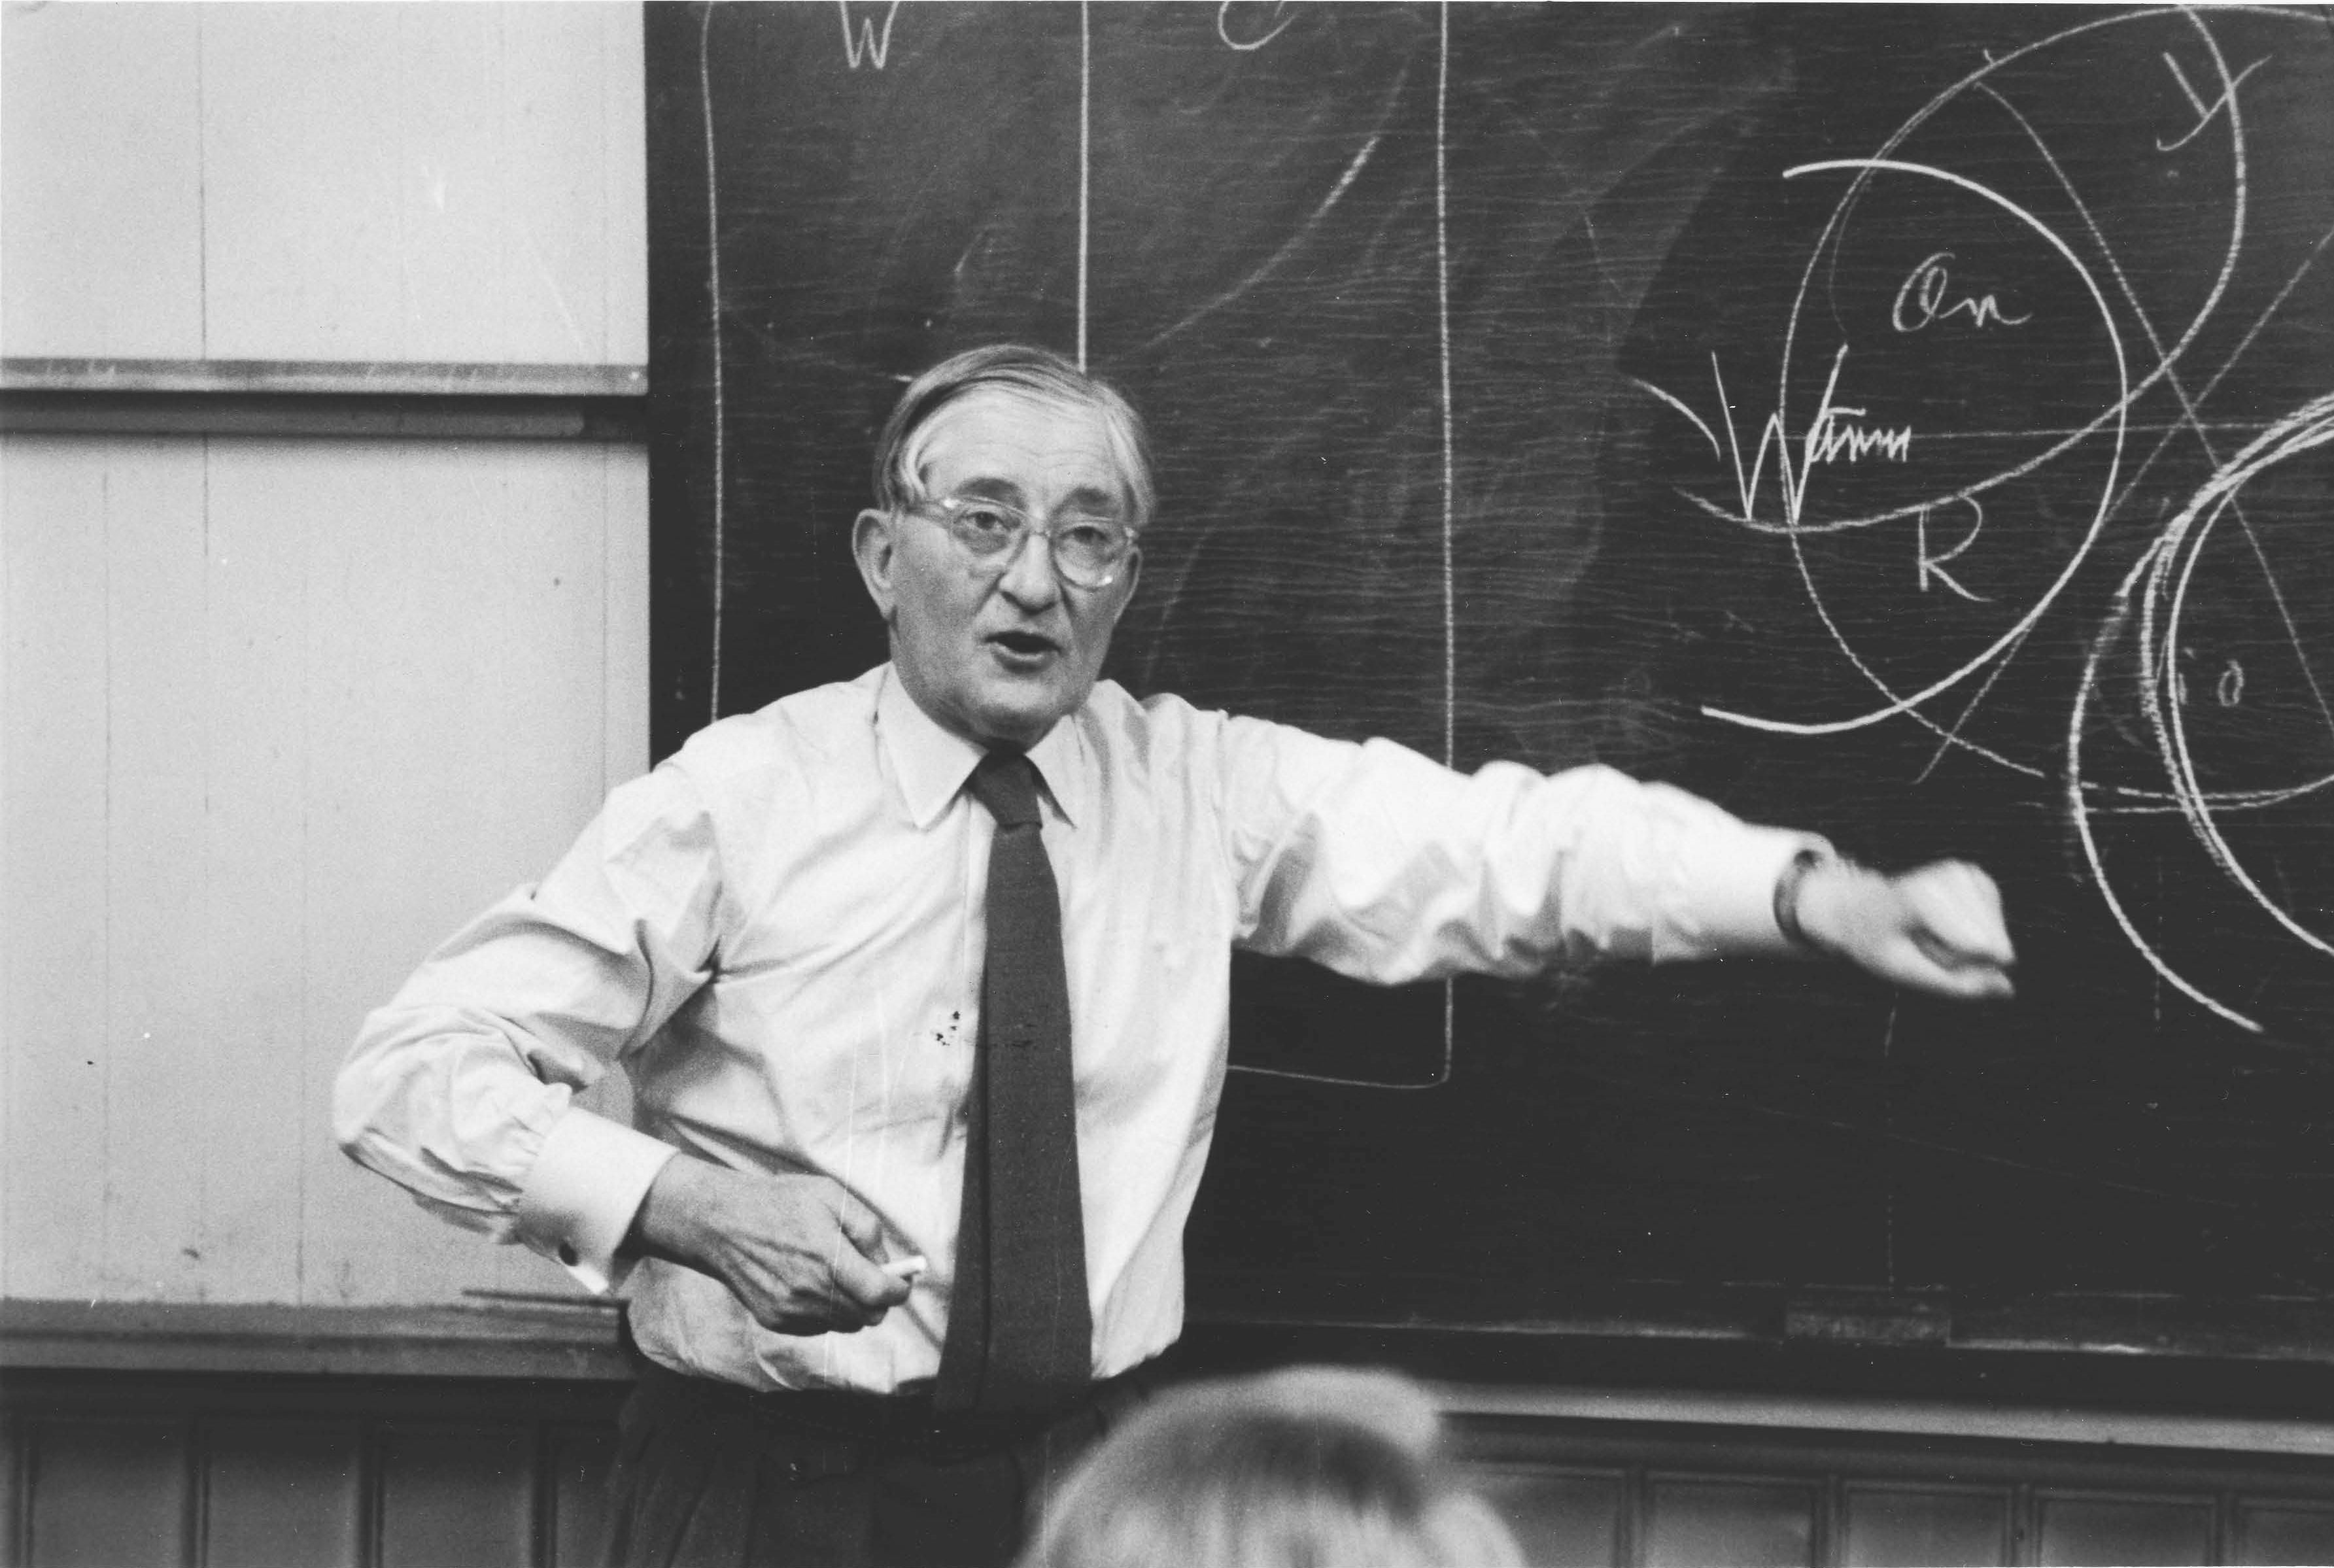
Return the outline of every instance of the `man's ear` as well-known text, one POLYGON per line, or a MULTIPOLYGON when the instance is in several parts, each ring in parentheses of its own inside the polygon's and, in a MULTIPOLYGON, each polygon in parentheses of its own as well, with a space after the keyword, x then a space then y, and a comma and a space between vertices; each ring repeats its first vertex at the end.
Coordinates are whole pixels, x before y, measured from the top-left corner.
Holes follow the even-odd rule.
POLYGON ((854 555, 865 585, 886 625, 890 625, 897 599, 891 577, 896 559, 896 543, 892 530, 892 517, 887 513, 872 508, 861 511, 854 522, 852 539, 854 555))
POLYGON ((1113 618, 1113 625, 1133 599, 1139 584, 1143 557, 1139 545, 1131 548, 1124 563, 1121 578, 1124 585, 1113 618))

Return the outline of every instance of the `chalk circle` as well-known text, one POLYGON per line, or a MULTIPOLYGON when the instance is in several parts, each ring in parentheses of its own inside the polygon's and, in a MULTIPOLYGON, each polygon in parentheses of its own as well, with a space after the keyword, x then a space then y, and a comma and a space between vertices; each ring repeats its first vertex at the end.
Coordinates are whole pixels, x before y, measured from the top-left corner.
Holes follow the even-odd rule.
MULTIPOLYGON (((2271 897, 2242 863, 2224 834, 2220 819, 2227 812, 2262 809, 2323 791, 2334 782, 2334 774, 2246 791, 2208 791, 2201 785, 2185 703, 2179 699, 2176 663, 2198 567, 2213 532, 2236 507, 2244 488, 2272 467, 2334 442, 2334 392, 2319 397, 2278 420, 2221 468, 2166 527, 2151 559, 2141 607, 2140 653, 2145 706, 2174 797, 2201 844, 2228 877, 2288 932, 2313 949, 2334 957, 2334 944, 2304 926, 2284 901, 2271 897)), ((2334 743, 2334 717, 2329 717, 2329 740, 2334 743)))
POLYGON ((2126 580, 2091 651, 2071 710, 2062 799, 2098 895, 2129 943, 2165 981, 2210 1013, 2252 1034, 2265 1033, 2261 1022, 2193 980, 2143 930, 2125 904, 2102 852, 2094 819, 2104 806, 2122 805, 2084 775, 2088 716, 2108 651, 2128 634, 2136 636, 2143 709, 2156 740, 2157 760, 2172 784, 2170 797, 2200 845, 2227 878, 2288 933, 2321 955, 2334 950, 2278 899, 2271 898, 2240 861, 2221 830, 2220 813, 2281 803, 2320 791, 2334 779, 2322 777, 2257 792, 2206 792, 2199 784, 2175 676, 2183 619, 2203 546, 2223 517, 2234 509, 2242 487, 2272 466, 2334 441, 2334 394, 2328 393, 2277 421, 2230 461, 2191 497, 2126 580))
MULTIPOLYGON (((1875 717, 1912 707, 1976 675, 2025 636, 2080 570, 2110 515, 2124 459, 2130 373, 2121 336, 2098 277, 2056 229, 2002 192, 1954 170, 1893 158, 1802 166, 1793 177, 1842 169, 1857 176, 1808 275, 1834 273, 1850 245, 1852 210, 1891 205, 1929 213, 1935 238, 1914 243, 1914 260, 1886 313, 1895 318, 1919 275, 1952 277, 1940 258, 1972 248, 1943 241, 1981 229, 1982 216, 2007 220, 2024 245, 1988 243, 1996 268, 2031 280, 2041 268, 2001 266, 2002 255, 2040 256, 2057 275, 2014 292, 2026 315, 2005 308, 1993 324, 1950 338, 1888 330, 1838 344, 1820 376, 1812 363, 1822 346, 1797 326, 1809 303, 1802 294, 1781 366, 1785 391, 1819 383, 1829 390, 1794 400, 1803 425, 1803 495, 1786 539, 1806 594, 1839 649, 1885 700, 1875 717), (2020 433, 2014 395, 2029 390, 2039 369, 2020 332, 2040 332, 2046 313, 2056 353, 2047 362, 2054 387, 2074 381, 2086 395, 2074 434, 2020 433), (2050 540, 2030 525, 2045 465, 2060 467, 2087 445, 2076 502, 2087 522, 2073 540, 2050 540), (1896 409, 1904 457, 1876 463, 1857 453, 1842 409, 1866 410, 1863 422, 1886 432, 1896 409), (1914 387, 1923 348, 1960 399, 1890 394, 1914 387), (1893 202, 1889 187, 1916 186, 1910 201, 1893 202), (2092 363, 2070 367, 2071 347, 2087 351, 2092 363), (1859 359, 1873 374, 1854 382, 1859 359)), ((1992 289, 1956 296, 1946 287, 1945 307, 2000 308, 1992 289)), ((1858 326, 1876 313, 1867 301, 1858 326)))
MULTIPOLYGON (((2014 460, 1954 476, 1952 482, 1867 509, 1810 517, 1803 505, 1782 533, 1808 598, 1833 644, 1879 699, 1840 717, 1804 722, 1705 707, 1710 717, 1757 729, 1808 736, 1839 734, 1905 716, 1961 749, 2037 779, 2052 772, 2047 755, 2016 756, 1966 734, 1965 717, 2087 563, 2112 515, 2128 467, 2129 412, 2135 401, 2164 380, 2215 309, 2234 266, 2242 226, 2232 210, 2229 243, 2211 290, 2174 337, 2136 370, 2110 297, 2123 282, 2105 269, 2104 242, 2042 136, 1993 85, 2008 70, 2103 29, 2165 19, 2202 26, 2161 10, 2107 16, 2076 25, 1990 61, 1933 97, 1867 158, 1827 159, 1793 167, 1785 178, 1850 177, 1810 251, 1792 307, 1778 379, 1779 400, 1826 384, 1840 346, 1837 334, 1816 335, 1836 317, 1837 262, 1860 209, 1882 189, 1916 181, 1929 195, 1978 207, 2043 247, 2098 325, 2098 361, 2090 370, 2106 395, 2081 408, 2014 460), (1901 531, 1896 547, 1906 563, 1938 555, 1980 527, 2004 533, 2018 526, 2020 491, 2046 480, 2053 486, 2078 485, 2088 519, 2059 556, 2021 539, 2025 575, 1984 590, 1997 613, 1972 613, 1958 641, 1948 640, 1932 669, 1909 678, 1883 668, 1886 654, 1862 640, 1853 620, 1863 596, 1827 598, 1809 542, 1856 531, 1901 531), (1980 92, 1998 141, 2008 125, 2030 153, 2021 181, 2053 192, 2068 217, 2052 222, 2003 189, 1943 165, 1903 156, 1907 143, 1945 111, 1980 92), (2070 456, 2092 467, 2097 483, 2068 474, 2070 456)), ((1907 571, 1911 591, 1953 592, 1940 576, 1907 571)), ((1912 261, 1955 245, 1944 235, 1912 261)), ((1813 417, 1815 399, 1799 395, 1799 418, 1813 417)), ((1852 344, 1841 377, 1851 389, 1856 351, 1852 344)), ((1966 315, 1982 308, 1983 290, 1972 293, 1966 315)), ((1851 392, 1832 400, 1853 406, 1866 400, 1851 392)), ((1960 298, 1947 290, 1938 299, 1943 311, 1960 298)), ((1991 326, 2018 311, 2006 305, 1991 326)))
MULTIPOLYGON (((1757 727, 1805 735, 1833 734, 1866 726, 1915 709, 1977 676, 2018 644, 2050 608, 2085 563, 2108 519, 2124 464, 2132 380, 2121 335, 2096 274, 2051 226, 2004 195, 1948 168, 1893 159, 1836 159, 1794 168, 1789 178, 1845 171, 1854 176, 1812 254, 1792 311, 1778 380, 1783 395, 1809 381, 1833 390, 1805 412, 1813 420, 1821 407, 1876 407, 1863 393, 1840 386, 1854 360, 1853 346, 1801 349, 1801 324, 1813 283, 1856 207, 1881 177, 1917 178, 1976 197, 2022 224, 2083 287, 2104 340, 2112 390, 2107 413, 2047 447, 2002 467, 1868 510, 1809 517, 1805 499, 1828 474, 1814 466, 1818 439, 1837 429, 1836 418, 1820 430, 1805 428, 1790 437, 1806 455, 1801 495, 1781 531, 1808 599, 1837 648, 1882 700, 1851 716, 1811 723, 1791 723, 1730 714, 1717 716, 1757 727), (2025 583, 2015 595, 2012 613, 1972 617, 1982 644, 1973 653, 1964 646, 1944 655, 1952 668, 1908 688, 1881 668, 1882 658, 1859 641, 1819 582, 1808 541, 1886 527, 1893 533, 1915 594, 1928 588, 1918 559, 1941 557, 1940 574, 1953 558, 1950 546, 1922 549, 1914 534, 1934 518, 1943 529, 1982 527, 1982 509, 2002 487, 2060 458, 2104 429, 2107 443, 2082 533, 2039 587, 2025 583), (1820 351, 1832 363, 1823 376, 1810 376, 1796 358, 1820 351)), ((1985 747, 1973 747, 2009 765, 2022 765, 1985 747)), ((1997 526, 2015 527, 2015 519, 1996 515, 1997 526)))

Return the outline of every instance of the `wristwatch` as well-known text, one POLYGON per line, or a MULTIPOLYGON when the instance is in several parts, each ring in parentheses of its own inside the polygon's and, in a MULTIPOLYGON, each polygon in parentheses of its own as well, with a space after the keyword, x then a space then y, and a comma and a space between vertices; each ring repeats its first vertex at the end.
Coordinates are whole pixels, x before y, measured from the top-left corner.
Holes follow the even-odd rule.
POLYGON ((1839 857, 1833 851, 1810 846, 1800 849, 1779 874, 1774 888, 1772 909, 1776 926, 1794 947, 1811 955, 1827 955, 1829 950, 1808 937, 1799 919, 1798 904, 1802 884, 1811 871, 1837 862, 1839 857))

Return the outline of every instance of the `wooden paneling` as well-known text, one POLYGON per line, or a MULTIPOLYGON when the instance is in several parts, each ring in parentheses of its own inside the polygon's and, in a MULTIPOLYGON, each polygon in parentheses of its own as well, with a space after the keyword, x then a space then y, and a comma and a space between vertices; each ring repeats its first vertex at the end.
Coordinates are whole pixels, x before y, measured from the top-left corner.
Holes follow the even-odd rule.
POLYGON ((25 1546, 32 1475, 30 1467, 31 1446, 24 1439, 24 1427, 4 1407, 0 1407, 0 1551, 10 1563, 23 1563, 30 1558, 25 1546))
POLYGON ((1458 1453, 1504 1512, 1532 1563, 1598 1563, 1630 1568, 1667 1562, 1839 1564, 1949 1563, 2334 1562, 2334 1474, 2318 1454, 2226 1451, 2095 1440, 2084 1443, 1817 1428, 1789 1423, 1689 1426, 1606 1420, 1457 1417, 1458 1453))
POLYGON ((2252 1505, 2240 1506, 2235 1550, 2226 1561, 2244 1564, 2334 1563, 2334 1507, 2302 1507, 2252 1505))
POLYGON ((574 442, 414 443, 10 437, 3 444, 6 601, 5 811, 7 1237, 0 1288, 7 1296, 343 1303, 445 1302, 469 1289, 567 1290, 565 1276, 530 1255, 461 1237, 343 1159, 328 1136, 329 1084, 361 1017, 470 913, 548 867, 614 783, 645 766, 645 477, 639 450, 574 442))
POLYGON ((535 1433, 515 1426, 400 1425, 386 1429, 379 1438, 381 1474, 377 1561, 382 1568, 465 1568, 482 1563, 517 1563, 529 1560, 535 1518, 535 1433))
MULTIPOLYGON (((0 1457, 17 1443, 25 1456, 0 1504, 18 1522, 0 1554, 28 1568, 91 1562, 239 1565, 457 1563, 470 1568, 557 1568, 597 1560, 622 1382, 413 1377, 198 1376, 52 1371, 18 1375, 0 1390, 0 1457)), ((1775 1429, 1550 1421, 1504 1427, 1500 1457, 1471 1457, 1471 1475, 1503 1512, 1533 1564, 1641 1568, 1664 1562, 1813 1563, 2312 1563, 2334 1562, 2334 1483, 2322 1464, 2274 1456, 2127 1451, 2113 1446, 1972 1440, 1893 1441, 1775 1429)), ((1462 1456, 1481 1446, 1462 1429, 1462 1456)))
POLYGON ((1519 1541, 1529 1543, 1529 1561, 1538 1568, 1603 1568, 1622 1560, 1627 1528, 1629 1491, 1625 1476, 1580 1474, 1519 1465, 1482 1466, 1472 1473, 1476 1484, 1506 1520, 1519 1541))
POLYGON ((182 1420, 112 1420, 44 1422, 38 1429, 34 1489, 28 1504, 31 1561, 43 1568, 126 1568, 185 1562, 190 1508, 188 1428, 182 1420))
POLYGON ((1845 1561, 1875 1568, 1915 1567, 1922 1564, 2006 1563, 2011 1561, 2011 1496, 2007 1488, 1945 1488, 1850 1485, 1845 1491, 1845 1561))
POLYGON ((102 1564, 106 1568, 352 1568, 444 1563, 467 1568, 577 1568, 599 1561, 607 1462, 622 1385, 468 1379, 217 1377, 83 1374, 16 1376, 0 1389, 0 1453, 20 1445, 24 1463, 0 1474, 0 1561, 25 1568, 102 1564))
POLYGON ((2190 1502, 2160 1501, 2144 1496, 2047 1496, 2040 1502, 2040 1563, 2048 1565, 2098 1565, 2193 1564, 2211 1561, 2215 1522, 2213 1504, 2208 1499, 2190 1502))
POLYGON ((179 5, 124 4, 95 6, 8 6, 0 14, 0 341, 12 355, 91 353, 189 359, 203 353, 203 236, 198 7, 179 5))
POLYGON ((600 1562, 608 1515, 606 1481, 615 1453, 615 1433, 610 1426, 575 1426, 553 1429, 547 1435, 553 1556, 558 1563, 581 1564, 600 1562))
POLYGON ((311 1568, 360 1568, 363 1515, 360 1485, 362 1430, 356 1422, 246 1417, 204 1424, 203 1563, 209 1568, 261 1568, 296 1563, 311 1568))
POLYGON ((1814 1496, 1807 1486, 1664 1477, 1652 1486, 1643 1560, 1647 1568, 1682 1568, 1720 1563, 1751 1568, 1803 1568, 1816 1562, 1814 1496))

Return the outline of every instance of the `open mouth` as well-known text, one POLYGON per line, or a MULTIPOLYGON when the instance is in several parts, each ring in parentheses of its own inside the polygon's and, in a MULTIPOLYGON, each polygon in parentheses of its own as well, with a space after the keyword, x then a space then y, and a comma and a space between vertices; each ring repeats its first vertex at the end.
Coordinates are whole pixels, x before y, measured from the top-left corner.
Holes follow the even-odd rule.
POLYGON ((1037 659, 1059 652, 1059 646, 1054 640, 1035 632, 1015 630, 994 634, 989 640, 992 644, 1009 656, 1020 659, 1037 659))

